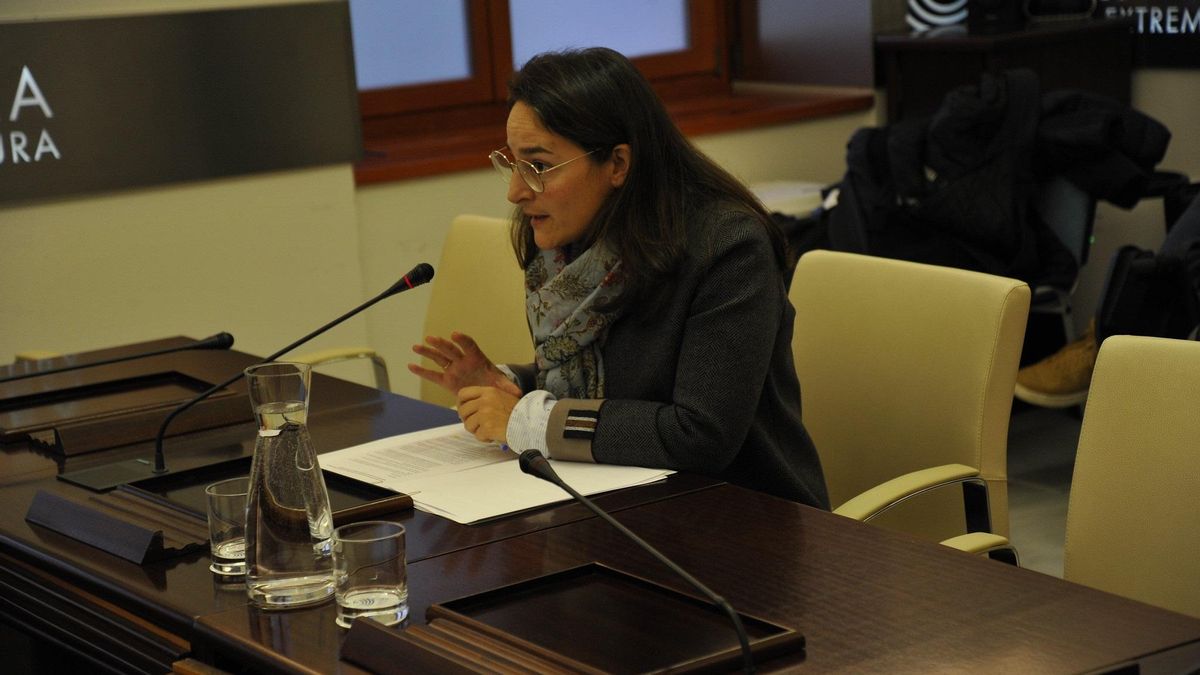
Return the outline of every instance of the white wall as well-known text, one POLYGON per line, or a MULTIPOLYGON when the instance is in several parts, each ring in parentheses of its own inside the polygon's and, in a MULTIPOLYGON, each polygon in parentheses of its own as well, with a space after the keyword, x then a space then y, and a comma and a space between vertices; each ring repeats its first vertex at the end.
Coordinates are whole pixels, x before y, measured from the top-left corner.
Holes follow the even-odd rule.
MULTIPOLYGON (((136 191, 0 209, 0 238, 6 257, 0 268, 0 352, 5 360, 18 351, 32 349, 72 352, 173 335, 202 337, 225 329, 234 334, 237 348, 265 356, 363 300, 351 167, 345 165, 136 191)), ((366 327, 361 317, 313 345, 365 342, 366 327)))

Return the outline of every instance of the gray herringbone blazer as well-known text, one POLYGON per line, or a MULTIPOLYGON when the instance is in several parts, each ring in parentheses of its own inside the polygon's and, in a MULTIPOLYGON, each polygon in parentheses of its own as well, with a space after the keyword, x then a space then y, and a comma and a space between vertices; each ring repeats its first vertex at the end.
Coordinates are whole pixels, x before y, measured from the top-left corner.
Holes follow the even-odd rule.
MULTIPOLYGON (((800 393, 790 349, 794 314, 766 232, 748 213, 729 208, 699 212, 689 227, 688 256, 670 283, 669 301, 650 318, 628 311, 612 325, 603 349, 607 397, 602 400, 562 399, 555 405, 546 437, 551 457, 692 471, 814 506, 828 508, 828 499, 817 453, 801 422, 800 393)), ((532 368, 514 368, 526 386, 531 382, 532 368)))

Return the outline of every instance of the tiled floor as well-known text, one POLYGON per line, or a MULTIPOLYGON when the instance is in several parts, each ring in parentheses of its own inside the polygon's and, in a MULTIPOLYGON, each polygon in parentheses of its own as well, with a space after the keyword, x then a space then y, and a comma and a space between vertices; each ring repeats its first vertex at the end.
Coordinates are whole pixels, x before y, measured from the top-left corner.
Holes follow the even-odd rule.
POLYGON ((1029 407, 1014 401, 1014 411, 1010 424, 1008 447, 1008 467, 1010 510, 1010 538, 1017 549, 1022 567, 1061 577, 1063 572, 1063 547, 1069 489, 1081 421, 1076 409, 1055 410, 1029 407))

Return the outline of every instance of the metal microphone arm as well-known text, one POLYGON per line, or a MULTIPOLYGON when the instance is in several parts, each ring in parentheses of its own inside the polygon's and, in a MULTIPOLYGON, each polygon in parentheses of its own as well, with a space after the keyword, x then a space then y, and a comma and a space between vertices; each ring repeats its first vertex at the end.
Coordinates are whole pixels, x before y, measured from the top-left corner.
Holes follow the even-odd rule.
MULTIPOLYGON (((261 360, 259 363, 270 362, 386 298, 429 281, 433 275, 433 267, 423 262, 382 293, 318 328, 301 338, 261 360)), ((167 472, 163 443, 167 428, 176 417, 219 390, 233 383, 245 375, 243 370, 222 383, 215 385, 172 411, 164 420, 155 437, 155 450, 153 474, 162 474, 167 472)))

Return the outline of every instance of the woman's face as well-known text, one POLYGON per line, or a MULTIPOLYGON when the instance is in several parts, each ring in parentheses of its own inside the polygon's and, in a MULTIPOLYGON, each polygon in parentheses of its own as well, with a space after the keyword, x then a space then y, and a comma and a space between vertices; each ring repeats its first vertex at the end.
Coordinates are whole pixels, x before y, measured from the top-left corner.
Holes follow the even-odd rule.
MULTIPOLYGON (((519 206, 524 214, 529 217, 536 245, 540 249, 560 248, 584 238, 604 200, 625 181, 628 163, 628 145, 600 163, 592 161, 596 155, 579 159, 543 175, 544 190, 539 193, 531 189, 516 171, 511 175, 507 196, 509 201, 519 206)), ((584 154, 585 150, 571 141, 546 129, 535 111, 519 100, 510 111, 506 125, 507 145, 514 159, 528 161, 539 169, 553 167, 584 154)))

